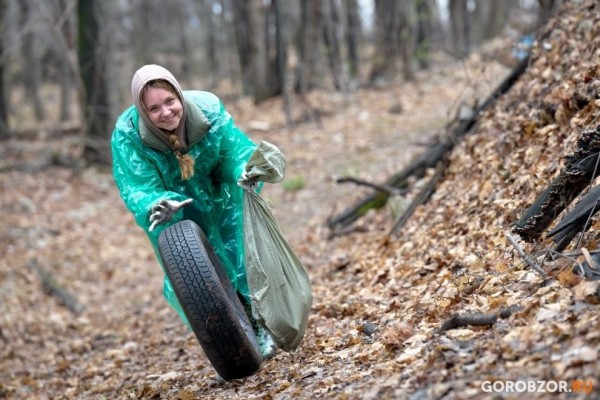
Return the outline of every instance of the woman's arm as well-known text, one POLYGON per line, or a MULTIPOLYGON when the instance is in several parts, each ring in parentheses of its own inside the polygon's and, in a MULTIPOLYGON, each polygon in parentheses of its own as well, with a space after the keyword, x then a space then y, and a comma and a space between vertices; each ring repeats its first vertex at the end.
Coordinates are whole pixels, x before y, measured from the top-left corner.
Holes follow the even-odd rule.
POLYGON ((218 97, 211 93, 207 92, 194 92, 195 99, 203 112, 209 120, 211 125, 210 133, 214 135, 218 144, 218 158, 216 167, 213 174, 217 180, 227 183, 236 184, 242 173, 247 162, 251 155, 257 147, 244 132, 236 126, 232 117, 227 111, 225 107, 218 97))
MULTIPOLYGON (((115 181, 125 205, 133 214, 137 224, 148 233, 151 223, 149 215, 153 205, 164 199, 180 201, 184 201, 187 197, 178 193, 166 190, 158 163, 149 156, 149 152, 156 151, 144 147, 135 133, 124 129, 118 124, 113 133, 111 144, 113 159, 113 174, 115 181)), ((173 223, 181 217, 181 213, 173 217, 173 223)), ((152 233, 158 235, 162 229, 157 228, 152 233)))

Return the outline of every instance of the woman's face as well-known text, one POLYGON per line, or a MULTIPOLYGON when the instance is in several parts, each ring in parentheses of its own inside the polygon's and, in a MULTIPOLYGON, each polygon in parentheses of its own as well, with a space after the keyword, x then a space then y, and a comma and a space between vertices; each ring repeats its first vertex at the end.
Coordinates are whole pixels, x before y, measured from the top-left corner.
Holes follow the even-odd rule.
POLYGON ((143 96, 142 100, 150 121, 158 128, 165 131, 172 131, 176 129, 180 122, 183 112, 182 104, 177 95, 170 91, 162 88, 154 87, 148 87, 143 96))

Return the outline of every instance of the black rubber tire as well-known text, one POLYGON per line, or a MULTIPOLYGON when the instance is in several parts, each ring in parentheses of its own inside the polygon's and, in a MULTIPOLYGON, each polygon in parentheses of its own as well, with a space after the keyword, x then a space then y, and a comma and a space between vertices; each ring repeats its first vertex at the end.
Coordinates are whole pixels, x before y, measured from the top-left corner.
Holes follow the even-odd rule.
POLYGON ((198 225, 189 220, 183 220, 165 229, 159 236, 159 252, 168 277, 193 331, 212 365, 220 376, 227 380, 242 378, 252 374, 258 370, 263 360, 254 331, 235 290, 207 238, 198 225))

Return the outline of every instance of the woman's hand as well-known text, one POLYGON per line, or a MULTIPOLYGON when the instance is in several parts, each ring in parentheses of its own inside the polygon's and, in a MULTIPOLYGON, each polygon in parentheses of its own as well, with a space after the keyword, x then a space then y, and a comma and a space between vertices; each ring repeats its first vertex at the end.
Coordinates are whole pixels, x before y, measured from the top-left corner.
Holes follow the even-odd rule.
POLYGON ((153 231, 156 225, 166 222, 170 221, 173 215, 183 207, 191 203, 194 200, 190 198, 186 200, 181 202, 173 200, 160 200, 157 204, 152 207, 151 212, 149 219, 152 223, 148 231, 153 231))

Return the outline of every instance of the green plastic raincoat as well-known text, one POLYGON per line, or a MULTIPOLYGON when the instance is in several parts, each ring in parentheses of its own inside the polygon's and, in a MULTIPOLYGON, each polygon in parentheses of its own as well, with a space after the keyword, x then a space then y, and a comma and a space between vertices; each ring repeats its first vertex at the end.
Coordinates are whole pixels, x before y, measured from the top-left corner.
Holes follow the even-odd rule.
MULTIPOLYGON (((116 184, 127 207, 134 215, 137 223, 148 235, 158 259, 158 237, 165 228, 182 219, 191 219, 203 229, 237 291, 248 299, 249 295, 244 264, 243 243, 243 193, 236 183, 256 146, 235 124, 219 99, 211 93, 199 91, 183 91, 186 113, 186 128, 190 142, 188 154, 195 159, 194 176, 187 181, 181 179, 179 164, 174 154, 158 142, 152 143, 152 136, 141 139, 145 132, 140 132, 140 116, 134 105, 119 116, 112 136, 113 172, 116 184), (149 211, 158 201, 164 199, 182 201, 189 198, 195 200, 179 211, 170 222, 158 225, 150 232, 149 211)), ((186 323, 188 323, 166 274, 164 278, 164 296, 186 323)))

